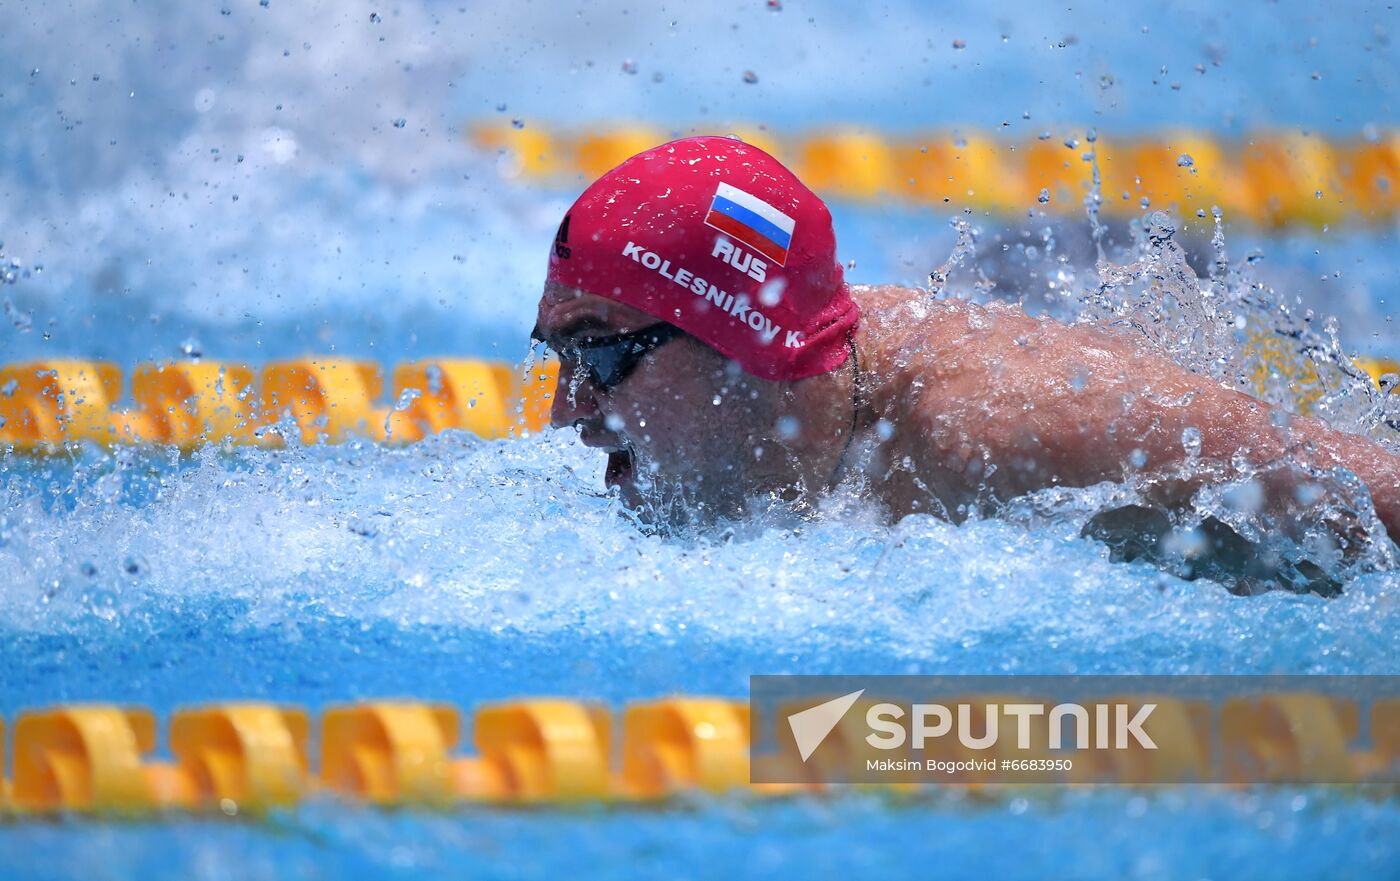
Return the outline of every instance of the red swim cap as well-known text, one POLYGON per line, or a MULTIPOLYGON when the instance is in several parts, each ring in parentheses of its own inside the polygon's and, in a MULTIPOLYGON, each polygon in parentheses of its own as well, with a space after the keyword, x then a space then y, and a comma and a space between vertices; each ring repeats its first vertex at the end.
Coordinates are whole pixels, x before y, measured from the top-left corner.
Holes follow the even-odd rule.
POLYGON ((777 160, 757 148, 731 138, 709 136, 677 140, 637 154, 601 177, 578 198, 560 225, 550 259, 547 280, 636 307, 691 334, 733 360, 750 373, 766 379, 790 381, 828 372, 843 364, 848 354, 847 338, 860 317, 835 254, 835 240, 830 214, 824 203, 777 160))

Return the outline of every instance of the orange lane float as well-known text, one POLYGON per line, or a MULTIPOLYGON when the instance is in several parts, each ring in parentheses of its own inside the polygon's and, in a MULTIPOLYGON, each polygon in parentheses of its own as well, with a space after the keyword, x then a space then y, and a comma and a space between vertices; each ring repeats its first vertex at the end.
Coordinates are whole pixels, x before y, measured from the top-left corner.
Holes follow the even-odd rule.
POLYGON ((377 363, 337 357, 307 357, 268 364, 259 372, 245 365, 201 360, 137 365, 130 390, 135 406, 122 406, 122 370, 108 362, 56 359, 0 366, 0 447, 31 453, 59 450, 67 443, 169 444, 186 451, 207 444, 277 444, 285 441, 284 432, 302 444, 339 443, 356 437, 387 443, 408 443, 445 430, 463 430, 488 439, 518 436, 545 428, 559 365, 553 360, 539 360, 525 367, 474 359, 427 359, 397 366, 393 372, 392 404, 383 400, 385 374, 377 363))
MULTIPOLYGON (((1400 132, 1382 132, 1360 139, 1287 131, 1261 131, 1227 139, 1206 132, 1173 131, 1129 138, 1105 132, 1095 142, 1103 183, 1104 211, 1129 217, 1143 211, 1142 203, 1190 214, 1220 206, 1228 218, 1270 228, 1298 225, 1312 227, 1335 223, 1386 224, 1400 211, 1400 132)), ((913 136, 846 127, 780 136, 763 126, 727 125, 725 130, 785 161, 812 189, 836 199, 885 203, 889 198, 1009 216, 1037 207, 1052 213, 1079 214, 1092 176, 1083 157, 1090 145, 1083 132, 1047 131, 1029 139, 981 130, 927 132, 913 136)), ((469 140, 479 150, 501 156, 504 176, 545 183, 589 182, 636 152, 702 129, 663 132, 634 124, 575 133, 495 121, 469 126, 469 140)))
MULTIPOLYGON (((820 780, 842 778, 876 755, 848 703, 820 746, 803 754, 778 718, 765 721, 778 737, 779 752, 758 757, 780 763, 790 784, 750 784, 750 710, 746 701, 680 696, 629 704, 621 711, 621 741, 614 750, 612 711, 600 704, 572 699, 536 698, 483 705, 471 717, 475 754, 456 752, 464 720, 452 705, 410 701, 373 701, 330 707, 316 719, 300 707, 259 703, 220 703, 174 711, 165 743, 174 761, 151 761, 161 729, 150 710, 106 704, 65 705, 21 712, 13 730, 12 775, 7 782, 0 754, 0 816, 50 815, 56 813, 142 814, 183 809, 230 815, 285 809, 318 794, 375 805, 444 808, 456 805, 564 805, 586 802, 650 803, 688 793, 771 795, 840 791, 820 780)), ((1132 713, 1151 705, 1156 746, 1091 753, 1054 735, 1058 720, 1030 715, 1028 749, 997 744, 986 752, 943 742, 878 753, 883 758, 1019 760, 1074 756, 1073 768, 1062 774, 1018 775, 1015 785, 941 773, 933 788, 957 782, 988 798, 1027 783, 1140 785, 1214 780, 1243 786, 1246 781, 1343 784, 1390 780, 1372 793, 1394 795, 1395 766, 1400 760, 1400 700, 1376 699, 1364 719, 1355 701, 1308 692, 1279 692, 1226 700, 1215 715, 1205 704, 1164 695, 1116 695, 1106 700, 1132 713)), ((910 782, 861 785, 906 797, 931 785, 910 782)), ((1099 724, 1119 725, 1090 716, 1071 729, 1097 739, 1099 724)), ((1005 696, 964 696, 969 706, 1003 702, 1005 696)), ((974 716, 969 735, 981 738, 987 724, 974 716)), ((789 710, 822 709, 807 702, 789 710)))

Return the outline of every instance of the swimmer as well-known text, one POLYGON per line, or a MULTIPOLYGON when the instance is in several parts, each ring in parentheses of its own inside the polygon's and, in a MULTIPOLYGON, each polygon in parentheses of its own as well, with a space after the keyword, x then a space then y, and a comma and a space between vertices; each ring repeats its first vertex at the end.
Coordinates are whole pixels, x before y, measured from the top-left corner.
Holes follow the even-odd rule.
MULTIPOLYGON (((562 358, 550 418, 555 428, 577 427, 583 443, 607 454, 605 482, 652 523, 741 517, 756 499, 779 498, 803 505, 852 480, 896 518, 922 512, 958 521, 1035 490, 1147 477, 1164 504, 1185 504, 1204 479, 1190 475, 1234 475, 1237 457, 1261 467, 1289 456, 1313 469, 1345 468, 1366 483, 1384 528, 1400 536, 1400 459, 1374 442, 1333 429, 1316 419, 1288 416, 1253 397, 1191 372, 1121 332, 1030 316, 1013 304, 980 305, 894 286, 849 286, 837 259, 831 217, 825 204, 776 159, 754 147, 727 137, 696 137, 671 142, 632 157, 588 187, 563 218, 554 242, 533 336, 562 358)), ((1296 470, 1275 469, 1259 480, 1271 502, 1296 491, 1296 470)))

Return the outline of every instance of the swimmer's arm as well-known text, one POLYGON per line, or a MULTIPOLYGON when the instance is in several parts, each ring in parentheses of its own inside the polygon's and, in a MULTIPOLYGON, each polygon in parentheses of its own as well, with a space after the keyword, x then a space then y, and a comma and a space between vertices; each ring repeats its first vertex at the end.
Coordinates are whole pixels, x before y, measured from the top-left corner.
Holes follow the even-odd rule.
POLYGON ((1290 428, 1293 435, 1309 444, 1312 464, 1323 468, 1340 467, 1352 472, 1365 483, 1370 492, 1376 512, 1392 539, 1400 543, 1400 458, 1378 444, 1366 438, 1336 430, 1316 419, 1302 418, 1295 420, 1290 428))
MULTIPOLYGON (((1400 458, 1370 440, 1334 429, 1317 419, 1288 416, 1256 398, 1185 370, 1166 358, 1125 348, 1117 349, 1126 369, 1108 374, 1076 372, 1069 358, 1046 359, 1060 375, 1049 377, 1070 387, 1048 396, 1065 419, 1042 415, 1046 442, 1058 447, 1062 482, 1081 485, 1103 479, 1117 479, 1133 469, 1171 475, 1186 465, 1194 433, 1199 432, 1199 460, 1205 468, 1226 475, 1237 455, 1256 465, 1276 460, 1293 451, 1309 466, 1325 469, 1341 466, 1366 483, 1378 516, 1392 537, 1400 538, 1400 458)), ((1176 482, 1173 501, 1185 502, 1204 481, 1204 477, 1176 482)), ((1296 485, 1266 485, 1268 495, 1296 491, 1296 485)))
MULTIPOLYGON (((981 486, 1003 500, 1052 485, 1081 486, 1123 479, 1134 471, 1169 475, 1183 470, 1195 431, 1200 433, 1199 468, 1227 475, 1236 454, 1256 464, 1275 460, 1304 444, 1313 466, 1346 468, 1368 485, 1377 513, 1391 536, 1400 538, 1400 458, 1367 439, 1337 431, 1314 419, 1283 417, 1266 403, 1183 369, 1170 360, 1094 328, 1046 324, 1014 317, 1002 318, 998 332, 948 343, 937 352, 943 361, 955 350, 963 366, 942 376, 920 403, 926 442, 925 458, 939 474, 959 476, 962 497, 971 498, 981 486), (980 458, 998 467, 990 478, 978 472, 980 458)), ((1194 478, 1164 483, 1165 503, 1186 503, 1205 478, 1194 478)), ((1294 487, 1275 486, 1270 491, 1293 491, 1294 487)), ((930 360, 926 376, 937 375, 930 360)))

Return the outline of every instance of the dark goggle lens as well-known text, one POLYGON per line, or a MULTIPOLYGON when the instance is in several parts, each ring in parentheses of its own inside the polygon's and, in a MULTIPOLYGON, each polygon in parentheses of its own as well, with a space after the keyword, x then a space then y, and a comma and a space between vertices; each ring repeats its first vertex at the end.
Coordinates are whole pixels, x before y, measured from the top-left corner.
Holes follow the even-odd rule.
POLYGON ((590 378, 600 389, 607 391, 619 384, 636 368, 644 354, 633 347, 623 344, 598 347, 576 347, 574 351, 575 359, 589 374, 590 378))
MULTIPOLYGON (((623 382, 637 367, 649 352, 684 334, 679 328, 668 324, 659 324, 636 331, 572 343, 555 351, 563 362, 587 371, 590 381, 602 391, 607 392, 623 382)), ((537 341, 544 342, 538 335, 533 335, 537 341)))

